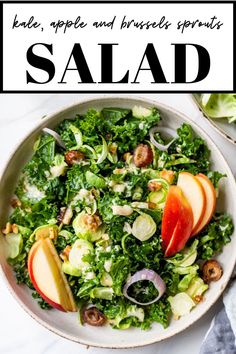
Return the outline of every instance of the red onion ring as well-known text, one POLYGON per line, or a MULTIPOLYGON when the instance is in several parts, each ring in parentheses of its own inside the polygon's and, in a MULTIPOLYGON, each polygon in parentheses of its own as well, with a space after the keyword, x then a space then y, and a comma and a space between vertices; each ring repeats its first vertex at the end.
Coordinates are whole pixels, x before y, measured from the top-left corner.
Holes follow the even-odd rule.
POLYGON ((154 271, 149 269, 144 269, 140 271, 137 271, 134 275, 129 278, 125 285, 123 289, 123 295, 131 301, 139 305, 149 305, 157 301, 161 298, 164 293, 166 289, 166 286, 164 282, 160 276, 154 271), (133 284, 137 282, 142 280, 146 280, 151 281, 159 293, 157 297, 153 300, 149 302, 145 303, 142 303, 133 298, 128 295, 128 288, 133 284))
POLYGON ((54 130, 47 128, 43 128, 43 131, 52 136, 56 141, 59 146, 66 150, 66 147, 62 139, 59 134, 54 131, 54 130))
POLYGON ((156 126, 156 127, 151 128, 149 132, 150 138, 151 143, 160 150, 163 151, 167 151, 169 147, 174 141, 177 137, 177 133, 173 129, 166 127, 160 127, 156 126), (167 145, 159 143, 155 140, 154 134, 157 133, 163 133, 168 135, 172 137, 172 139, 167 145))

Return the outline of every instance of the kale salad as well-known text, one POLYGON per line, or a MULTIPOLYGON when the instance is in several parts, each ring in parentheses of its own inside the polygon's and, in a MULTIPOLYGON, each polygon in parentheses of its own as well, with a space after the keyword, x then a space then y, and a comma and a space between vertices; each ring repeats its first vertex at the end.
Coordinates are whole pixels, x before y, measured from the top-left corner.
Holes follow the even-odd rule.
POLYGON ((217 281, 223 273, 222 267, 214 258, 230 240, 234 228, 230 215, 215 212, 219 180, 226 175, 211 170, 210 152, 204 140, 195 134, 190 125, 183 123, 174 134, 172 140, 163 128, 164 124, 157 109, 136 106, 131 109, 107 107, 99 111, 91 108, 85 113, 63 121, 52 131, 42 132, 35 143, 33 156, 23 169, 11 203, 12 211, 8 221, 3 229, 8 259, 14 270, 17 282, 28 286, 32 291, 32 295, 44 310, 53 308, 63 311, 78 311, 81 324, 96 326, 109 324, 115 329, 126 329, 132 326, 147 330, 156 322, 167 328, 172 317, 176 319, 186 315, 203 300, 211 281, 217 281))

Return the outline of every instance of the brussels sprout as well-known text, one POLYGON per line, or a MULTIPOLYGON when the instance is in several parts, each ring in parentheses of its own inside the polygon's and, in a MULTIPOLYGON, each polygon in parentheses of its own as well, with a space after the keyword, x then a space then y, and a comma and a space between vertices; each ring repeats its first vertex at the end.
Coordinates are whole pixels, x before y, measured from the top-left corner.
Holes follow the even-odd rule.
POLYGON ((82 273, 81 270, 73 266, 69 261, 65 261, 64 263, 63 261, 62 267, 62 271, 67 274, 74 276, 81 276, 82 273))
POLYGON ((62 236, 66 239, 70 239, 73 235, 72 233, 66 230, 61 230, 58 235, 61 236, 62 236))
POLYGON ((95 231, 88 228, 84 221, 84 216, 86 215, 85 211, 82 211, 82 212, 78 214, 76 218, 74 220, 72 225, 74 229, 75 233, 78 237, 82 238, 91 242, 94 242, 98 240, 103 236, 104 232, 105 231, 103 226, 102 225, 98 227, 99 228, 95 231))
POLYGON ((34 231, 33 235, 35 235, 35 239, 38 240, 41 238, 51 237, 49 238, 54 239, 57 237, 58 233, 58 226, 56 225, 44 225, 39 227, 34 231))
POLYGON ((91 290, 90 295, 91 298, 96 298, 108 300, 112 300, 113 296, 113 289, 110 287, 96 287, 91 290))
POLYGON ((151 216, 147 214, 143 213, 144 214, 139 215, 135 220, 132 227, 132 233, 135 237, 141 241, 145 241, 147 240, 155 234, 156 230, 156 224, 151 216))
POLYGON ((114 327, 120 329, 126 329, 130 327, 131 323, 130 321, 125 321, 125 319, 127 319, 130 317, 135 317, 137 318, 139 322, 143 322, 145 314, 144 315, 144 310, 136 305, 129 305, 125 312, 124 310, 120 315, 116 317, 114 323, 114 327))
POLYGON ((92 187, 99 188, 105 188, 106 184, 104 178, 98 176, 90 171, 87 171, 85 176, 86 178, 87 183, 92 187))
POLYGON ((192 274, 196 274, 199 268, 200 267, 196 264, 194 264, 194 265, 186 267, 177 267, 173 268, 173 272, 176 273, 181 274, 179 275, 192 274))
POLYGON ((15 259, 20 253, 22 249, 23 245, 23 239, 21 235, 21 234, 10 233, 5 236, 6 246, 6 252, 7 258, 15 259))
POLYGON ((196 272, 195 274, 190 273, 186 275, 185 275, 181 280, 178 285, 179 292, 180 291, 186 291, 188 289, 189 285, 192 280, 196 275, 196 272))
POLYGON ((208 289, 208 285, 204 283, 202 279, 199 277, 194 277, 191 281, 189 286, 186 292, 191 298, 195 298, 196 296, 200 296, 208 289))
POLYGON ((65 161, 64 158, 64 156, 60 154, 56 154, 54 158, 53 164, 50 168, 51 177, 54 178, 58 177, 65 174, 66 169, 68 166, 65 161))
POLYGON ((161 185, 162 189, 163 189, 167 192, 169 190, 170 184, 165 178, 159 177, 158 178, 154 178, 149 181, 149 183, 151 182, 155 182, 161 185))
POLYGON ((127 308, 126 317, 137 317, 140 322, 143 322, 144 320, 144 310, 141 308, 136 306, 136 305, 132 305, 127 308))
POLYGON ((168 297, 168 300, 171 306, 171 309, 175 318, 176 319, 187 314, 189 314, 192 308, 195 307, 195 304, 191 297, 186 293, 185 292, 181 292, 172 297, 173 296, 168 297))
POLYGON ((104 272, 100 280, 101 285, 111 287, 113 284, 112 278, 110 274, 106 272, 104 272))
POLYGON ((148 201, 152 203, 156 204, 156 208, 161 209, 163 209, 165 204, 167 193, 164 189, 162 189, 158 191, 151 192, 148 197, 148 201))
POLYGON ((152 112, 152 110, 150 109, 145 108, 141 106, 134 106, 132 110, 132 113, 134 117, 139 118, 147 117, 151 116, 152 112))
POLYGON ((182 252, 177 254, 179 255, 177 256, 182 255, 182 258, 180 259, 175 255, 174 257, 167 259, 167 262, 172 264, 178 267, 188 267, 192 265, 195 261, 197 257, 197 246, 199 241, 196 239, 189 248, 184 248, 182 252))
POLYGON ((136 187, 134 190, 134 194, 133 192, 132 199, 135 200, 140 200, 142 198, 143 190, 141 187, 136 187))
POLYGON ((82 271, 82 272, 87 269, 90 265, 89 263, 83 260, 83 258, 84 256, 90 254, 88 253, 93 253, 94 249, 92 244, 91 243, 87 241, 82 239, 77 239, 79 240, 76 240, 71 249, 69 255, 69 261, 72 267, 78 269, 82 271))

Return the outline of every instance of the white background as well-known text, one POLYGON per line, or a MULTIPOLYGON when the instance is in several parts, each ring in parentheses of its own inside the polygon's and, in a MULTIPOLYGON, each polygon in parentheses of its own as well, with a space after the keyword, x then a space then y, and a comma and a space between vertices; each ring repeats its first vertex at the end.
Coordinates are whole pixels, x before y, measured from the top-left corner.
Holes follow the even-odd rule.
MULTIPOLYGON (((24 312, 12 297, 0 277, 0 354, 73 354, 77 353, 84 354, 183 354, 198 354, 200 346, 209 326, 214 314, 218 312, 222 305, 220 301, 201 319, 197 323, 178 335, 168 340, 147 347, 127 350, 105 350, 93 348, 86 349, 86 347, 68 341, 63 339, 43 328, 24 312)), ((0 95, 0 105, 1 109, 0 122, 0 170, 2 169, 6 160, 16 143, 25 136, 27 133, 43 115, 48 114, 68 104, 76 102, 84 98, 84 95, 0 95)), ((145 97, 152 98, 176 108, 187 115, 204 129, 211 137, 221 150, 236 175, 235 152, 236 147, 227 141, 215 131, 212 128, 195 107, 190 99, 189 95, 183 94, 163 94, 161 95, 146 95, 145 97)))
MULTIPOLYGON (((233 78, 232 70, 233 62, 232 42, 233 24, 233 4, 190 4, 186 3, 178 4, 143 4, 139 3, 131 4, 57 4, 9 4, 4 4, 4 90, 11 90, 98 90, 161 90, 165 91, 172 90, 205 90, 231 90, 233 78), (95 83, 101 80, 100 68, 101 64, 100 53, 101 49, 98 43, 120 43, 114 47, 114 81, 119 81, 130 69, 130 82, 134 80, 146 48, 147 43, 153 43, 167 80, 168 84, 151 84, 153 78, 150 71, 142 71, 138 78, 141 84, 78 84, 80 78, 76 70, 67 72, 65 79, 68 84, 57 84, 61 79, 72 50, 74 43, 80 43, 95 83), (196 43, 206 48, 211 58, 211 68, 207 77, 198 83, 188 84, 173 84, 174 78, 174 46, 170 43, 196 43), (53 61, 56 71, 54 79, 47 84, 26 84, 26 69, 37 81, 45 81, 49 78, 46 72, 32 67, 27 63, 26 52, 31 45, 38 42, 53 44, 53 55, 45 48, 35 50, 36 53, 53 61), (120 24, 125 14, 127 19, 135 19, 136 21, 147 20, 159 22, 163 15, 172 25, 168 30, 160 29, 139 30, 135 28, 120 30, 120 24), (215 29, 210 30, 204 27, 188 28, 182 33, 176 30, 176 25, 178 21, 188 20, 193 21, 197 19, 208 22, 214 16, 224 24, 219 30, 215 29), (65 34, 60 29, 56 35, 50 25, 51 21, 66 20, 75 21, 78 15, 89 25, 81 30, 69 28, 65 34), (36 29, 12 29, 13 19, 17 13, 19 22, 26 21, 32 16, 42 25, 36 29), (113 30, 106 28, 95 29, 91 24, 97 20, 110 21, 116 14, 116 19, 113 30)), ((190 82, 195 78, 198 65, 196 51, 192 46, 187 51, 187 78, 190 82)), ((75 67, 73 59, 69 67, 75 67)))

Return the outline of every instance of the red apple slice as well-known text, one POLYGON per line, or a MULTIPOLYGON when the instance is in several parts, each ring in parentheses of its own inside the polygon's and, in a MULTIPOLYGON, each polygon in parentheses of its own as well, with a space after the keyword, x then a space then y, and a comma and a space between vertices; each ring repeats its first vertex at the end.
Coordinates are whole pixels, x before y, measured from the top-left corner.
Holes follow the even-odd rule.
POLYGON ((162 238, 162 247, 164 251, 166 250, 169 244, 179 218, 181 206, 181 198, 182 194, 181 189, 175 186, 171 186, 169 189, 166 199, 165 205, 163 213, 162 224, 162 232, 161 230, 162 238))
POLYGON ((199 174, 195 176, 201 184, 205 192, 206 198, 206 207, 204 215, 201 222, 195 231, 193 235, 197 234, 208 224, 211 219, 215 209, 216 205, 216 192, 214 187, 212 183, 209 178, 205 175, 200 173, 201 174, 199 174))
POLYGON ((183 192, 191 207, 193 212, 193 225, 192 236, 196 231, 201 223, 202 220, 205 213, 206 207, 206 199, 205 192, 202 186, 202 185, 196 177, 190 173, 186 172, 181 172, 179 175, 178 179, 177 186, 179 186, 183 192))
POLYGON ((175 186, 171 186, 168 193, 164 209, 162 223, 162 247, 165 252, 165 256, 169 257, 175 254, 181 250, 185 245, 189 238, 192 230, 193 222, 193 215, 191 207, 188 202, 184 196, 182 191, 179 187, 175 186))
POLYGON ((56 308, 62 311, 76 311, 76 305, 74 301, 72 293, 66 278, 64 274, 61 269, 61 262, 56 250, 52 242, 49 238, 41 239, 34 243, 29 253, 28 260, 28 269, 29 275, 33 285, 37 291, 47 303, 56 308))

